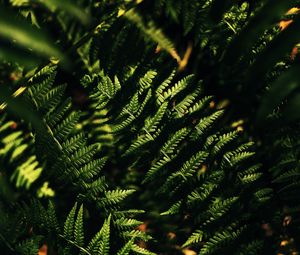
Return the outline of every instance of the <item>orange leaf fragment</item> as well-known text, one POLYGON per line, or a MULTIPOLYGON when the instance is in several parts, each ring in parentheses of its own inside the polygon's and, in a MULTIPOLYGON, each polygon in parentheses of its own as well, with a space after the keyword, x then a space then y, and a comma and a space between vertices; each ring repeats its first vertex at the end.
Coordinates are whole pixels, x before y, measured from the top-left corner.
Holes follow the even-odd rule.
POLYGON ((209 104, 209 108, 213 109, 214 107, 215 109, 216 103, 213 101, 211 101, 209 104))
POLYGON ((42 248, 41 246, 38 253, 38 255, 47 255, 47 252, 48 248, 46 244, 43 244, 42 248))
POLYGON ((186 248, 187 249, 183 249, 182 251, 184 255, 196 255, 198 254, 194 251, 190 249, 186 248))
POLYGON ((147 229, 149 222, 147 221, 137 227, 137 229, 141 231, 142 232, 146 232, 147 230, 147 229))
POLYGON ((290 57, 291 61, 292 59, 293 61, 298 53, 298 47, 295 46, 292 50, 290 57))
POLYGON ((285 246, 289 243, 288 240, 283 240, 282 242, 281 240, 280 246, 285 246))
POLYGON ((285 30, 293 21, 294 20, 282 20, 281 22, 280 20, 279 26, 281 31, 285 30))

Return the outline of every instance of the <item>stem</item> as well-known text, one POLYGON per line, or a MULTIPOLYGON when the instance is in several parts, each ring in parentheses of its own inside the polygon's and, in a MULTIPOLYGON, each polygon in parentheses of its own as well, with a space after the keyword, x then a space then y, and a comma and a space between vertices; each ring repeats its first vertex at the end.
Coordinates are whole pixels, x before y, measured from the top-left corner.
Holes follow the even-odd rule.
POLYGON ((68 239, 64 237, 64 236, 60 234, 59 236, 69 243, 73 245, 83 252, 89 255, 92 255, 89 251, 75 243, 75 242, 68 239))

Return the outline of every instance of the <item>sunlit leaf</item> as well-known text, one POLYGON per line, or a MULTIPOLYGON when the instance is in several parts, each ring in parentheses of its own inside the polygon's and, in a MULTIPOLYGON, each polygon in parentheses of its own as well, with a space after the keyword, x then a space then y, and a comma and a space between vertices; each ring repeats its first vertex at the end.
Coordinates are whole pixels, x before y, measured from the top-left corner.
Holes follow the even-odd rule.
POLYGON ((295 0, 286 0, 284 1, 268 1, 260 10, 249 22, 246 27, 242 30, 240 34, 235 38, 227 49, 223 60, 225 65, 229 65, 237 61, 239 57, 249 50, 254 44, 262 33, 272 25, 279 21, 279 18, 290 8, 295 4, 295 0))
MULTIPOLYGON (((32 26, 28 21, 18 18, 13 14, 1 7, 0 12, 0 36, 10 42, 26 49, 27 51, 30 50, 42 56, 47 58, 54 57, 64 61, 64 56, 62 52, 58 48, 44 32, 32 26)), ((1 54, 4 55, 4 53, 1 54)))
POLYGON ((249 89, 254 91, 258 89, 260 84, 263 79, 265 75, 270 69, 272 67, 286 54, 290 52, 296 43, 300 41, 300 35, 298 32, 300 29, 300 17, 297 17, 290 25, 275 38, 269 44, 262 53, 258 56, 256 60, 250 69, 248 73, 247 83, 249 89))
POLYGON ((88 13, 86 12, 79 6, 73 1, 74 2, 67 0, 31 0, 34 2, 38 2, 43 4, 48 8, 53 11, 54 11, 57 9, 59 9, 68 13, 76 18, 81 22, 84 24, 88 24, 90 21, 90 17, 88 13))

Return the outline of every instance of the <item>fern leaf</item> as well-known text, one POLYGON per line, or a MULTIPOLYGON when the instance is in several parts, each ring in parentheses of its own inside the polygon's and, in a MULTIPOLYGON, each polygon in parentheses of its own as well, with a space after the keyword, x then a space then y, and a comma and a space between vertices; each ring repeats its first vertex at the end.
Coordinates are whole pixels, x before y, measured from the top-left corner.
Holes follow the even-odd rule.
POLYGON ((60 229, 57 217, 55 210, 54 205, 50 200, 48 206, 47 212, 48 218, 49 225, 48 223, 48 228, 52 229, 58 233, 60 232, 60 229))
POLYGON ((154 179, 161 169, 165 168, 167 164, 171 162, 174 157, 175 159, 175 156, 163 156, 154 164, 151 167, 147 172, 145 177, 143 181, 143 183, 149 182, 150 181, 154 179))
POLYGON ((71 108, 71 100, 70 98, 66 100, 57 108, 57 110, 47 113, 45 117, 46 122, 50 127, 52 129, 60 122, 61 122, 64 116, 71 108))
POLYGON ((74 128, 78 121, 80 117, 80 114, 76 112, 72 112, 59 126, 57 126, 53 132, 55 137, 61 142, 65 141, 68 136, 74 129, 74 128))
POLYGON ((167 156, 171 155, 175 153, 175 148, 176 150, 178 146, 181 141, 188 135, 189 131, 187 128, 183 128, 179 130, 174 134, 171 137, 163 146, 161 150, 160 150, 162 154, 167 156))
POLYGON ((194 77, 193 75, 189 75, 179 81, 173 86, 169 88, 161 94, 159 95, 158 99, 160 103, 162 103, 166 100, 168 99, 169 100, 173 98, 184 89, 193 81, 194 77))
POLYGON ((170 188, 174 185, 177 189, 183 185, 183 184, 188 182, 188 179, 194 176, 194 174, 199 167, 205 160, 208 156, 208 153, 203 151, 199 151, 201 152, 198 152, 194 155, 187 161, 184 164, 180 170, 173 173, 168 177, 166 181, 161 188, 163 192, 171 191, 170 190, 170 188))
POLYGON ((99 244, 98 254, 101 255, 109 255, 110 245, 109 241, 110 239, 110 228, 111 216, 109 216, 106 221, 105 221, 101 230, 100 229, 102 237, 99 244))
POLYGON ((75 224, 74 231, 75 243, 76 241, 77 245, 82 246, 84 245, 84 239, 83 222, 83 205, 81 205, 78 212, 75 224))
POLYGON ((187 247, 191 245, 196 243, 200 243, 203 239, 204 235, 203 231, 199 230, 196 230, 187 240, 182 246, 183 247, 187 247))
POLYGON ((207 117, 200 119, 199 123, 195 126, 196 132, 195 131, 192 135, 192 138, 197 138, 203 135, 208 129, 212 127, 213 123, 219 119, 223 114, 225 112, 222 110, 221 110, 214 112, 214 113, 207 117))
POLYGON ((99 202, 99 204, 100 206, 113 205, 117 204, 127 197, 129 195, 135 192, 135 190, 131 190, 133 189, 129 190, 118 190, 106 191, 104 195, 105 195, 105 197, 100 199, 99 202))
POLYGON ((216 234, 207 240, 203 246, 200 251, 201 254, 211 254, 213 253, 220 248, 225 245, 231 240, 236 239, 241 233, 244 229, 243 227, 236 229, 235 229, 231 226, 228 227, 228 228, 222 231, 216 232, 216 234))
POLYGON ((199 86, 195 91, 190 94, 189 94, 179 103, 174 107, 174 111, 175 110, 177 114, 175 115, 178 119, 179 118, 185 115, 188 111, 188 110, 194 102, 199 95, 201 91, 201 89, 199 86))
POLYGON ((183 201, 181 201, 183 200, 179 201, 174 204, 166 211, 160 214, 160 215, 164 216, 165 215, 171 215, 178 214, 181 207, 183 201))
POLYGON ((65 222, 64 227, 64 237, 69 240, 73 240, 74 238, 74 234, 75 216, 77 207, 77 203, 75 203, 75 204, 71 210, 65 222))
POLYGON ((134 237, 126 243, 118 252, 117 255, 129 255, 132 248, 134 244, 134 237))
POLYGON ((156 131, 160 122, 161 121, 163 117, 166 112, 168 104, 167 103, 163 103, 159 108, 156 113, 152 118, 149 118, 145 120, 145 126, 142 128, 144 129, 146 133, 152 133, 156 131))
POLYGON ((135 244, 133 244, 131 248, 132 251, 137 254, 144 255, 156 255, 156 253, 151 252, 146 249, 143 248, 135 244))
POLYGON ((115 225, 120 229, 123 230, 121 229, 126 229, 135 228, 143 223, 143 222, 133 219, 127 218, 121 217, 123 218, 120 218, 115 221, 115 225))
POLYGON ((145 76, 139 79, 140 90, 141 92, 150 87, 153 81, 153 80, 157 74, 157 72, 150 70, 144 75, 145 76))
POLYGON ((234 140, 237 136, 237 131, 232 131, 234 132, 231 132, 224 134, 217 139, 220 140, 216 143, 212 150, 212 154, 215 155, 216 155, 228 144, 234 140))
POLYGON ((177 71, 173 70, 167 79, 162 82, 156 90, 155 92, 156 94, 157 99, 157 103, 160 104, 164 101, 163 98, 163 93, 166 89, 171 83, 176 73, 176 72, 177 71))
POLYGON ((125 14, 126 18, 128 18, 131 22, 135 23, 138 28, 149 38, 158 44, 161 48, 166 50, 166 51, 170 52, 174 51, 174 46, 172 42, 166 37, 160 29, 159 29, 152 23, 151 22, 146 25, 144 23, 142 19, 138 13, 133 9, 131 9, 125 14))

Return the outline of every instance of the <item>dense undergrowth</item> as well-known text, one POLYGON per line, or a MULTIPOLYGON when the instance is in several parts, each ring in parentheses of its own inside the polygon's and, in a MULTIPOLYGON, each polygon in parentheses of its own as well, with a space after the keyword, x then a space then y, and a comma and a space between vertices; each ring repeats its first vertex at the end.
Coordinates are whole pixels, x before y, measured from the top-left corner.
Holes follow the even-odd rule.
POLYGON ((239 255, 298 254, 300 241, 299 214, 299 154, 299 63, 298 48, 300 23, 298 1, 292 0, 279 1, 155 0, 98 1, 94 0, 61 1, 55 0, 0 0, 0 242, 1 254, 118 254, 187 254, 234 254, 239 255))

